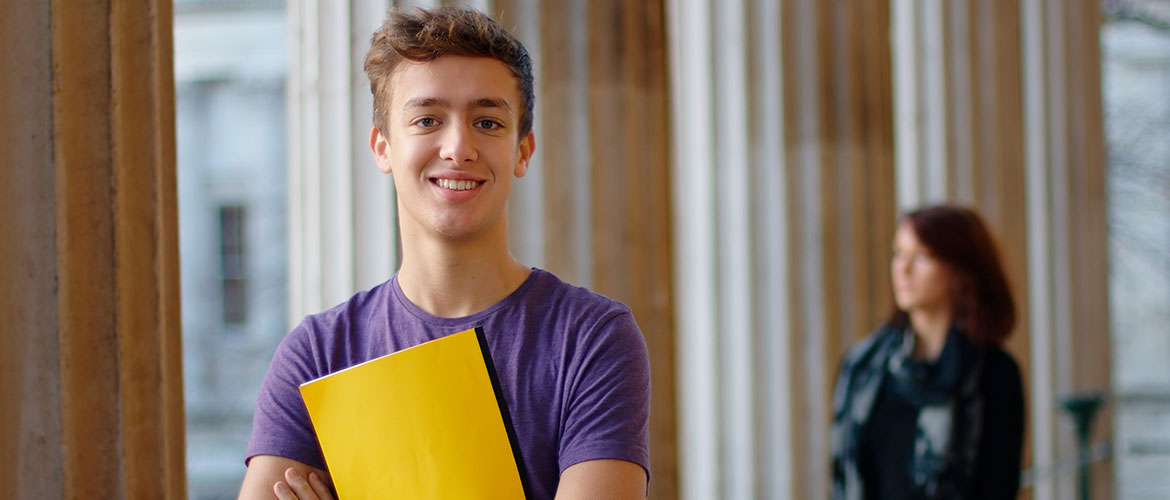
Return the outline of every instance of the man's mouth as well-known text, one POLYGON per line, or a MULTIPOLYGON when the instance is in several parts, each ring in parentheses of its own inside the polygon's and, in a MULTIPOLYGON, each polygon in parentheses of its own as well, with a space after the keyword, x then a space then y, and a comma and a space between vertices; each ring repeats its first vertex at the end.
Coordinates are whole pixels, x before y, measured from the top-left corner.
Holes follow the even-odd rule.
POLYGON ((466 180, 461 180, 443 179, 434 179, 435 184, 442 188, 458 191, 463 191, 472 189, 478 186, 482 181, 466 180))

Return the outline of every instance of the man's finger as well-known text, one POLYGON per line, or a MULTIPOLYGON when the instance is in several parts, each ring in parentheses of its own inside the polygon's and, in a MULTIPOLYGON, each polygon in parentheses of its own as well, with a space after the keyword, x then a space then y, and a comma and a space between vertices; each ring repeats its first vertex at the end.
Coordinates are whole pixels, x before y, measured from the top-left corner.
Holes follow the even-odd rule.
POLYGON ((291 467, 285 470, 285 477, 289 487, 291 488, 297 500, 321 500, 313 490, 305 476, 297 468, 291 467))
POLYGON ((299 500, 286 483, 282 481, 279 481, 274 484, 273 490, 279 500, 299 500))
POLYGON ((309 483, 316 494, 321 500, 333 500, 333 497, 328 487, 316 472, 310 472, 309 477, 309 483))

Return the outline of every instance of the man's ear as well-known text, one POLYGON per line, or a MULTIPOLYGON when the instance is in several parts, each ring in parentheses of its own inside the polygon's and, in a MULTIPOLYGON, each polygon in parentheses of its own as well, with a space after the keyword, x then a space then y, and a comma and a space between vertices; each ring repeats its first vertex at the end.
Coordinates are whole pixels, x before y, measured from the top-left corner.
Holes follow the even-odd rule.
POLYGON ((370 148, 378 168, 382 172, 388 174, 392 173, 390 157, 390 146, 388 141, 379 131, 376 127, 372 127, 370 134, 370 148))
POLYGON ((534 153, 536 147, 534 131, 529 131, 527 135, 520 141, 519 148, 519 158, 514 173, 515 177, 524 177, 527 172, 531 158, 534 153))

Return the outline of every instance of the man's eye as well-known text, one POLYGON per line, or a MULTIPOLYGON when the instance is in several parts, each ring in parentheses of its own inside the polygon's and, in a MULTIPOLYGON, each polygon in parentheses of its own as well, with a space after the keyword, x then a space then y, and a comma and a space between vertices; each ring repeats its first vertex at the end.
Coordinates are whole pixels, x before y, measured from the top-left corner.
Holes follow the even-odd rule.
POLYGON ((415 124, 421 127, 428 128, 437 125, 437 121, 433 118, 421 118, 416 121, 415 124))
POLYGON ((485 119, 478 122, 476 124, 477 127, 487 130, 492 130, 497 129, 502 127, 502 124, 493 120, 489 120, 485 119))

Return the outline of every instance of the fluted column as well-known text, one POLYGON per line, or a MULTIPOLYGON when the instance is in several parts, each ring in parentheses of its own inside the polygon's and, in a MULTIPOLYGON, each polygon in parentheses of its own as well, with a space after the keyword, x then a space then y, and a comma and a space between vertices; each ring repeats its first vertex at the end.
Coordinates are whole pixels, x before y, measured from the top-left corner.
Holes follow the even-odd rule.
POLYGON ((55 197, 53 151, 53 108, 50 12, 48 6, 25 2, 0 6, 0 74, 7 76, 0 79, 0 120, 22 126, 0 128, 0 207, 0 268, 0 331, 8 348, 0 350, 0 396, 14 404, 0 405, 0 462, 8 465, 0 469, 0 479, 19 498, 62 498, 63 464, 59 356, 57 291, 54 278, 57 274, 55 197))
MULTIPOLYGON (((1024 93, 1029 248, 1028 257, 1033 348, 1032 440, 1038 472, 1036 498, 1068 498, 1075 494, 1075 475, 1052 476, 1050 464, 1077 456, 1072 420, 1054 405, 1060 397, 1081 391, 1110 391, 1111 375, 1107 282, 1105 167, 1099 48, 1099 4, 1094 1, 1033 0, 1023 3, 1024 93)), ((1109 499, 1113 494, 1112 461, 1092 465, 1092 497, 1109 499)), ((1109 442, 1112 434, 1112 411, 1108 401, 1095 422, 1091 439, 1095 443, 1109 442)))
POLYGON ((894 218, 894 182, 888 5, 884 2, 742 1, 728 2, 678 1, 672 17, 675 153, 674 189, 678 351, 680 477, 683 498, 827 498, 829 397, 840 354, 851 342, 876 326, 888 308, 887 259, 894 218))
MULTIPOLYGON (((1041 499, 1074 497, 1076 475, 1059 465, 1077 460, 1071 420, 1057 406, 1059 399, 1074 392, 1109 389, 1108 303, 1105 284, 1106 262, 1104 167, 1098 38, 1098 3, 1091 0, 1003 2, 922 2, 895 0, 893 14, 895 28, 895 99, 897 112, 898 206, 905 208, 942 201, 957 202, 979 208, 997 236, 1019 308, 1019 322, 1008 347, 1020 364, 1030 400, 1025 464, 1028 468, 1022 496, 1041 499)), ((1100 464, 1093 471, 1094 496, 1105 498, 1112 494, 1110 466, 1100 464)), ((1095 423, 1096 441, 1108 440, 1109 410, 1095 423)))
POLYGON ((536 157, 528 177, 518 182, 511 203, 512 245, 531 264, 543 266, 569 281, 586 286, 630 305, 646 339, 651 362, 651 480, 649 496, 655 499, 677 499, 674 355, 670 193, 669 104, 665 12, 662 2, 607 0, 539 1, 497 1, 490 8, 506 25, 513 26, 536 60, 536 157))
POLYGON ((332 306, 350 297, 357 290, 367 289, 389 278, 397 270, 399 257, 395 199, 390 176, 378 171, 368 147, 368 136, 372 122, 372 97, 363 67, 370 36, 381 25, 390 2, 386 0, 361 0, 341 1, 299 0, 288 3, 291 32, 291 60, 288 85, 289 147, 289 323, 296 324, 303 316, 332 306))
POLYGON ((788 216, 792 241, 789 263, 793 367, 790 384, 793 388, 794 454, 803 458, 794 479, 794 498, 827 498, 829 453, 828 433, 832 386, 841 355, 852 342, 875 328, 886 315, 889 307, 888 262, 894 219, 894 181, 889 3, 868 1, 825 3, 799 0, 786 3, 784 14, 785 78, 785 124, 790 193, 788 216))
POLYGON ((171 2, 140 0, 109 5, 103 2, 6 3, 0 11, 4 36, 20 42, 2 45, 0 60, 4 73, 0 112, 9 122, 22 125, 4 130, 0 189, 5 221, 0 228, 0 309, 6 341, 17 349, 5 350, 0 396, 11 403, 0 414, 5 482, 18 498, 185 498, 184 428, 179 321, 171 15, 171 2))

